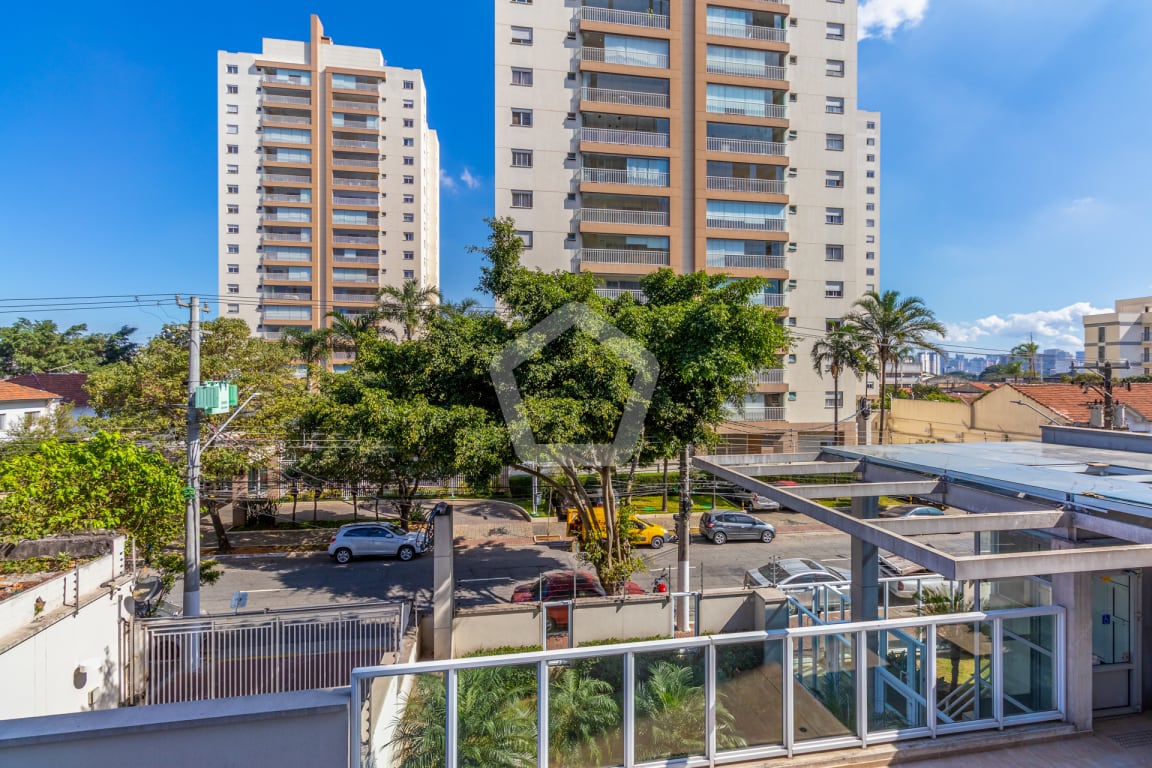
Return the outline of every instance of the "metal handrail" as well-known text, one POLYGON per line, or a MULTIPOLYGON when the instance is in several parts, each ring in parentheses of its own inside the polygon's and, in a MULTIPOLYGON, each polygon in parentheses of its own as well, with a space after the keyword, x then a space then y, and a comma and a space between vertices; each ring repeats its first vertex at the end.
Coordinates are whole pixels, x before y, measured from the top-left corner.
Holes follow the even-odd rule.
POLYGON ((669 174, 664 172, 629 169, 617 169, 582 167, 581 172, 581 182, 639 186, 669 187, 669 174))
POLYGON ((665 94, 602 88, 582 87, 580 97, 585 101, 658 108, 669 108, 669 96, 665 94))
POLYGON ((785 231, 785 218, 739 219, 734 219, 715 217, 706 217, 706 227, 712 229, 727 229, 757 231, 785 231))
POLYGON ((598 47, 584 46, 580 50, 580 57, 582 61, 598 62, 619 65, 667 69, 669 65, 669 55, 637 51, 629 51, 598 47))
POLYGON ((580 140, 595 143, 665 148, 669 146, 669 134, 664 133, 587 127, 581 127, 579 135, 580 140))
POLYGON ((783 81, 787 81, 787 71, 785 67, 773 65, 755 64, 712 60, 706 62, 706 72, 713 74, 721 74, 783 81))
POLYGON ((771 194, 785 194, 785 181, 781 179, 776 180, 735 177, 729 177, 707 176, 706 181, 707 189, 725 191, 749 192, 771 194))
POLYGON ((764 103, 713 97, 707 97, 706 102, 706 112, 714 114, 721 114, 768 118, 786 118, 787 108, 785 104, 764 103))
POLYGON ((670 265, 670 255, 669 251, 645 250, 610 249, 597 249, 583 248, 578 251, 578 260, 582 262, 612 264, 627 264, 665 266, 670 265))
POLYGON ((740 23, 709 19, 706 23, 706 33, 711 35, 778 42, 787 42, 787 30, 782 28, 740 23))
POLYGON ((711 151, 725 152, 743 154, 753 154, 779 156, 786 155, 787 145, 781 142, 740 139, 732 139, 716 137, 707 137, 706 148, 711 151))
POLYGON ((587 21, 667 29, 669 25, 669 19, 667 15, 611 9, 592 6, 581 6, 578 12, 580 19, 587 21))
POLYGON ((669 226, 669 213, 658 211, 643 211, 601 208, 580 208, 577 213, 580 221, 592 223, 604 223, 649 226, 669 226))

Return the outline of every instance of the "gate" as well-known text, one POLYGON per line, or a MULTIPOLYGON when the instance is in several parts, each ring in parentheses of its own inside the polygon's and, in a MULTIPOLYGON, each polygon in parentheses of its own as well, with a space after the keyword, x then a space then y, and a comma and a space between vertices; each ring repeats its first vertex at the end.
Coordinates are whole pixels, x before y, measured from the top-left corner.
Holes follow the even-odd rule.
POLYGON ((136 703, 157 704, 345 686, 349 684, 352 668, 387 663, 386 655, 400 652, 411 609, 408 603, 362 603, 310 609, 292 609, 231 615, 140 619, 133 628, 133 657, 136 670, 128 682, 136 703))

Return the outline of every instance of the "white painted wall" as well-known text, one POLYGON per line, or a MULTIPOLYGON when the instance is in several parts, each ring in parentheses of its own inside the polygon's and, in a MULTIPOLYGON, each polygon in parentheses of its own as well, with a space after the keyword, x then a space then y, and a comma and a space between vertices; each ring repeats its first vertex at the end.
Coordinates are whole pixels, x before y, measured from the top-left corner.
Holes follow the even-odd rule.
POLYGON ((0 401, 0 439, 6 437, 8 433, 16 427, 23 424, 27 418, 34 418, 51 412, 59 404, 59 399, 42 399, 36 400, 0 401))

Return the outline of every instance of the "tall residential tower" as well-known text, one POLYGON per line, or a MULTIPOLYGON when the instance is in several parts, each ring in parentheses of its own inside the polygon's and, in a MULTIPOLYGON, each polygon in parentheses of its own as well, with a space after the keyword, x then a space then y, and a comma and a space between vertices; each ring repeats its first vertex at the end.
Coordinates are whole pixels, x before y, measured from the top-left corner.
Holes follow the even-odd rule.
POLYGON ((354 316, 372 307, 379 286, 415 280, 422 286, 439 286, 439 147, 436 132, 428 128, 426 93, 421 71, 387 66, 379 50, 332 44, 317 17, 312 15, 310 42, 264 39, 262 54, 219 52, 219 286, 222 315, 240 317, 265 338, 276 338, 287 326, 320 327, 331 310, 354 316))
MULTIPOLYGON (((496 212, 514 218, 526 246, 527 266, 591 272, 601 278, 604 295, 640 294, 638 277, 659 267, 767 278, 769 287, 756 300, 777 308, 799 344, 782 359, 783 369, 764 371, 740 421, 731 423, 730 433, 825 431, 832 421, 833 383, 814 374, 809 357, 810 345, 864 293, 879 286, 879 115, 857 109, 856 0, 820 0, 790 5, 763 0, 496 0, 496 212)), ((841 382, 845 416, 864 385, 847 376, 841 382)))

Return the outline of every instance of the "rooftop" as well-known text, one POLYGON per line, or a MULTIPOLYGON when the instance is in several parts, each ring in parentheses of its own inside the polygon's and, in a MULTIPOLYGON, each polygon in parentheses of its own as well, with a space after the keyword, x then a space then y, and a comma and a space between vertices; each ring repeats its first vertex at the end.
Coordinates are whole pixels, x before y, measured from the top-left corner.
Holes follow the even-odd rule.
POLYGON ((89 395, 85 387, 88 377, 88 373, 33 373, 8 378, 7 382, 37 389, 60 396, 64 402, 80 408, 89 405, 89 395))
MULTIPOLYGON (((1089 404, 1101 399, 1097 393, 1091 390, 1084 392, 1079 384, 1035 384, 1031 385, 1009 384, 1009 387, 1042 406, 1064 417, 1074 423, 1088 424, 1090 416, 1089 404)), ((1115 391, 1116 401, 1137 412, 1146 419, 1152 420, 1152 383, 1131 383, 1131 392, 1125 387, 1115 391)))
POLYGON ((52 392, 33 388, 9 381, 0 381, 0 402, 39 400, 49 400, 60 399, 60 396, 52 392))

